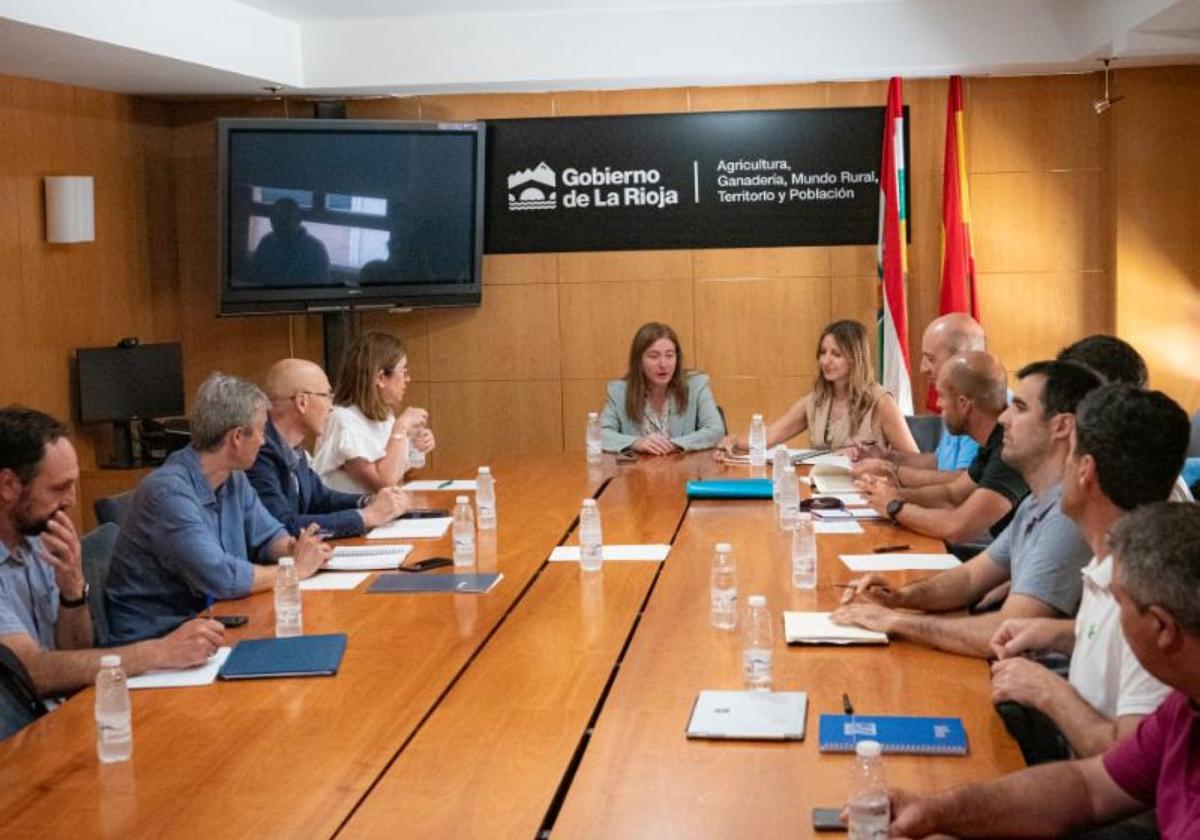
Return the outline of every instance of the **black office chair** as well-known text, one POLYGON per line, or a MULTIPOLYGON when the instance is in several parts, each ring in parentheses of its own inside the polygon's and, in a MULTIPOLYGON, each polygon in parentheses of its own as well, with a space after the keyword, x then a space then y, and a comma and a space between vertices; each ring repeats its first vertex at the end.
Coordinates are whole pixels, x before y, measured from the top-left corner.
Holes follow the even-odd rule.
POLYGON ((919 451, 923 453, 931 453, 937 450, 943 430, 942 418, 937 415, 923 415, 919 416, 906 416, 905 419, 912 434, 918 446, 919 451))
POLYGON ((116 523, 106 522, 81 538, 82 561, 85 578, 90 588, 88 604, 93 624, 94 647, 107 647, 111 642, 111 637, 104 598, 104 591, 116 539, 121 528, 116 523))
POLYGON ((0 644, 0 742, 46 713, 47 709, 39 697, 28 673, 21 662, 8 647, 0 644))
POLYGON ((99 524, 113 523, 121 525, 127 516, 132 504, 133 491, 128 491, 115 495, 96 499, 94 503, 94 511, 99 524))

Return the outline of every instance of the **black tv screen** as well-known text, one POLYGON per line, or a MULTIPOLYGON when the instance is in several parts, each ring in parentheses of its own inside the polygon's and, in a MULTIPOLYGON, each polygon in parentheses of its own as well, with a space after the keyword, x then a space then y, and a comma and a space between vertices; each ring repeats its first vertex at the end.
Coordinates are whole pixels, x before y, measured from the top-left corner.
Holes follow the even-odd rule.
POLYGON ((181 346, 178 342, 157 344, 143 344, 127 347, 79 348, 77 354, 78 405, 81 422, 86 423, 178 416, 184 413, 185 404, 181 346))
POLYGON ((229 119, 219 121, 220 311, 223 315, 402 306, 454 306, 480 302, 483 230, 483 172, 485 129, 482 123, 431 123, 390 121, 229 119))

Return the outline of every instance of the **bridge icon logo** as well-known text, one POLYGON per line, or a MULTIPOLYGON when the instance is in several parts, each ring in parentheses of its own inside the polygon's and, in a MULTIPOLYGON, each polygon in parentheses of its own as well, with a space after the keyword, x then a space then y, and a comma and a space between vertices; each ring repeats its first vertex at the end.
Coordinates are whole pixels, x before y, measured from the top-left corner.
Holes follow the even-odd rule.
POLYGON ((507 176, 508 196, 508 204, 510 211, 555 209, 557 205, 557 174, 544 162, 540 162, 536 168, 521 170, 507 176))

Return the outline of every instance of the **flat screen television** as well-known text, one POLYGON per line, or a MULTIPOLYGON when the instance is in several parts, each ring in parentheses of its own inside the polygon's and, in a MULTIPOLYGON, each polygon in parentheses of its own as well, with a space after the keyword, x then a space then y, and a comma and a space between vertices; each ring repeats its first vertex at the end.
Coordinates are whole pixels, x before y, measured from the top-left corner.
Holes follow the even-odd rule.
POLYGON ((370 308, 478 305, 481 298, 485 124, 347 120, 225 119, 218 121, 219 163, 220 314, 231 315, 370 308))

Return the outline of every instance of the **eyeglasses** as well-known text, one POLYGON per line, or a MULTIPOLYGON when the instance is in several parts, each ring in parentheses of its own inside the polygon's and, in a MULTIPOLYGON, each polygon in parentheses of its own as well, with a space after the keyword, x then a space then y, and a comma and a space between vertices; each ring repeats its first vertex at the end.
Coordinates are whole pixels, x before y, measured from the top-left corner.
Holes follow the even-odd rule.
POLYGON ((323 398, 332 401, 334 395, 332 391, 321 391, 319 392, 315 391, 301 390, 296 392, 295 396, 305 395, 323 398))

